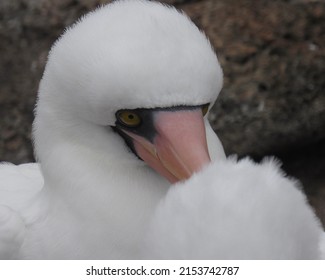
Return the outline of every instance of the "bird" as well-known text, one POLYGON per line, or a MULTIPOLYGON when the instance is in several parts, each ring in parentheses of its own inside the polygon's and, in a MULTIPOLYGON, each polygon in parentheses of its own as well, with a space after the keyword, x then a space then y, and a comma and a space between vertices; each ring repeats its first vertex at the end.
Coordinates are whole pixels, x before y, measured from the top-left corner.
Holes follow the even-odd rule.
POLYGON ((156 2, 141 0, 119 0, 98 8, 84 16, 64 32, 51 49, 39 88, 33 128, 33 137, 36 163, 17 165, 6 163, 0 164, 0 259, 84 259, 249 258, 320 258, 319 245, 323 233, 319 222, 296 181, 284 176, 275 160, 270 159, 259 165, 251 161, 226 157, 221 142, 208 123, 208 115, 222 87, 223 75, 218 59, 208 39, 185 14, 172 7, 156 2))

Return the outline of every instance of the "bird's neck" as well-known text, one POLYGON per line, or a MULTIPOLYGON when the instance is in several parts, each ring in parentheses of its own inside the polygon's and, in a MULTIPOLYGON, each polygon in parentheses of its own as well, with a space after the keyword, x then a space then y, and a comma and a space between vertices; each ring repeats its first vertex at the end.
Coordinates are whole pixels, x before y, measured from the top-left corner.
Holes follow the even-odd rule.
MULTIPOLYGON (((45 181, 44 194, 50 200, 50 204, 54 214, 66 212, 66 224, 57 226, 69 226, 75 223, 79 228, 82 223, 80 230, 88 236, 97 236, 93 239, 104 238, 109 249, 113 247, 108 245, 110 241, 116 244, 129 244, 126 240, 130 240, 130 244, 137 244, 136 240, 140 237, 144 226, 151 217, 156 205, 168 190, 170 184, 152 170, 130 152, 122 139, 109 128, 86 123, 62 124, 56 121, 54 126, 46 116, 37 115, 34 128, 36 135, 35 144, 45 181)), ((65 223, 53 216, 53 223, 65 223)), ((96 243, 91 245, 96 247, 96 243)))

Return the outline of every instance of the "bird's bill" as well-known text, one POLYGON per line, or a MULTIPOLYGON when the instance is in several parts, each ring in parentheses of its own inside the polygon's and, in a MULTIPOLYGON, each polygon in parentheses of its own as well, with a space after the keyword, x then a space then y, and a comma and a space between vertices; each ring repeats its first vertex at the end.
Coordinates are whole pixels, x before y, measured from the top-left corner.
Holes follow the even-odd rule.
POLYGON ((194 173, 202 169, 202 167, 210 162, 207 144, 205 126, 202 112, 200 108, 195 109, 174 111, 158 111, 154 113, 154 125, 156 133, 152 143, 144 138, 131 132, 125 131, 133 140, 136 153, 150 166, 172 183, 187 179, 194 173))

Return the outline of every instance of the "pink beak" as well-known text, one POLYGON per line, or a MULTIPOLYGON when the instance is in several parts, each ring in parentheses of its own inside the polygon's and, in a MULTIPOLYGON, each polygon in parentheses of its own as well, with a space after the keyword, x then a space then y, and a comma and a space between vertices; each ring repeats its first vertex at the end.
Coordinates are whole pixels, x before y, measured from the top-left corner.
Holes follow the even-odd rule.
POLYGON ((194 173, 200 171, 202 167, 209 163, 210 159, 208 151, 206 136, 204 121, 202 112, 200 108, 192 110, 164 111, 156 111, 154 118, 154 126, 157 133, 154 138, 153 143, 144 138, 129 131, 122 130, 133 139, 136 152, 146 163, 172 183, 187 179, 194 173))

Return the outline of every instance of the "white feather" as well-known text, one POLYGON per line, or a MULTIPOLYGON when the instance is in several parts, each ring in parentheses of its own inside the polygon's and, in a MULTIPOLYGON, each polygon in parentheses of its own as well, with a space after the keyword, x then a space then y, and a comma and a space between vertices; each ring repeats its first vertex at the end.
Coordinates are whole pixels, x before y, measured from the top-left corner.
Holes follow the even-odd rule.
POLYGON ((144 257, 164 259, 320 259, 319 248, 322 231, 318 220, 308 204, 305 196, 300 189, 298 182, 285 177, 275 161, 271 159, 265 161, 261 164, 256 164, 247 158, 238 162, 234 159, 229 159, 225 161, 216 161, 201 172, 195 175, 190 179, 171 188, 157 209, 147 234, 144 257))
POLYGON ((35 199, 43 184, 43 179, 39 169, 38 164, 24 164, 17 166, 8 163, 0 164, 0 192, 0 259, 13 259, 19 257, 19 251, 24 241, 26 227, 35 221, 38 217, 37 203, 35 203, 35 199))

